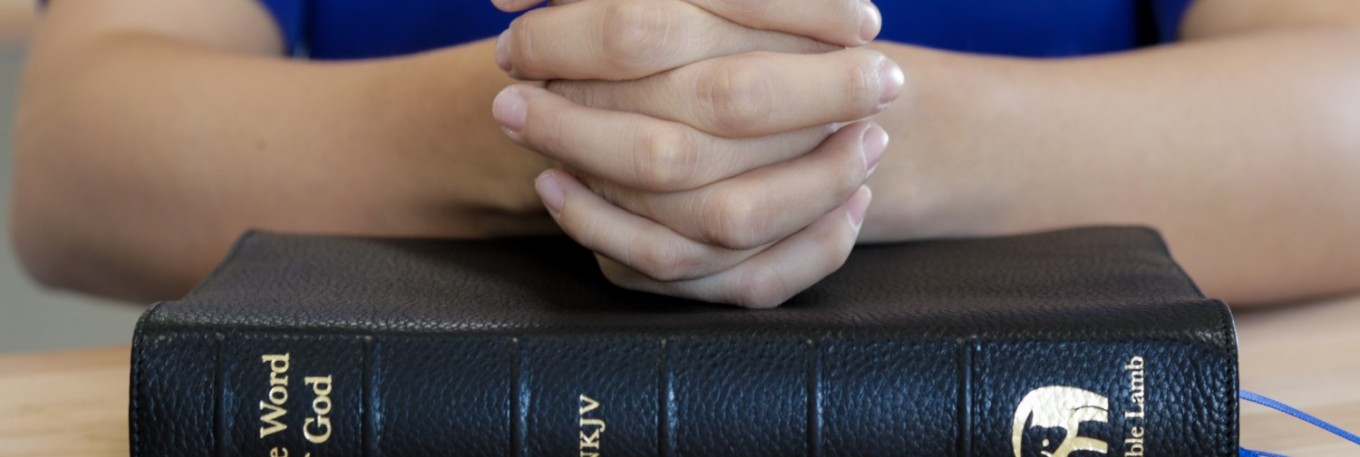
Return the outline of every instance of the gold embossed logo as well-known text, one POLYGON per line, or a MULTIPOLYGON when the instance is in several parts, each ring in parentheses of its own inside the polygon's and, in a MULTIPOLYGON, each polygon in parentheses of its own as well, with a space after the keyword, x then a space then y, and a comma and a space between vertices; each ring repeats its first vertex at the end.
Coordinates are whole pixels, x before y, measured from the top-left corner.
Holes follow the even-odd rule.
POLYGON ((1047 386, 1033 390, 1024 397, 1016 408, 1013 425, 1012 443, 1015 457, 1035 455, 1033 450, 1037 449, 1037 454, 1049 457, 1066 457, 1074 451, 1090 451, 1105 455, 1109 445, 1103 440, 1078 435, 1079 425, 1084 422, 1095 422, 1106 423, 1109 419, 1109 403, 1108 398, 1083 389, 1061 386, 1047 386))

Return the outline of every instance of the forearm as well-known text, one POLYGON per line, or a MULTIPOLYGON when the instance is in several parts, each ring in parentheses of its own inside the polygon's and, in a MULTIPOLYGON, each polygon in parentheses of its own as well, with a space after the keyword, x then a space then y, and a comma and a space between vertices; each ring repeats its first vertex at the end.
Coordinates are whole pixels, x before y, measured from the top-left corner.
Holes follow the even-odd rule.
POLYGON ((128 33, 59 49, 45 49, 39 40, 27 73, 18 129, 16 191, 12 208, 15 239, 29 269, 46 282, 96 293, 134 299, 162 298, 181 293, 206 273, 243 229, 398 235, 483 236, 549 228, 551 221, 539 215, 532 184, 540 159, 504 139, 488 113, 493 95, 510 81, 494 65, 489 42, 406 58, 358 63, 309 63, 223 52, 152 35, 128 33))
POLYGON ((1360 32, 1338 29, 1275 32, 1175 45, 1105 57, 1044 61, 1006 59, 944 53, 897 45, 885 45, 885 51, 907 69, 910 91, 883 119, 895 141, 871 184, 877 197, 863 233, 871 240, 1022 232, 1085 224, 1143 224, 1158 228, 1167 237, 1173 252, 1209 294, 1240 304, 1294 299, 1360 289, 1360 153, 1360 45, 1360 32))

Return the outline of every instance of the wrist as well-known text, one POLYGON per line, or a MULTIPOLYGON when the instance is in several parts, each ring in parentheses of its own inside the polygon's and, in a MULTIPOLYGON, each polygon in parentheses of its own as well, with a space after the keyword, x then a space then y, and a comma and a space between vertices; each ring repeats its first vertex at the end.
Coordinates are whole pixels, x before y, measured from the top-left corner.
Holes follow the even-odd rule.
POLYGON ((874 45, 904 68, 908 85, 902 96, 876 119, 889 131, 892 141, 878 171, 868 184, 875 192, 874 207, 870 211, 861 240, 880 241, 989 234, 1009 230, 1013 215, 1020 212, 1015 195, 1025 193, 1023 178, 1034 164, 1010 147, 1002 137, 1021 133, 1008 121, 1025 114, 1021 94, 1015 86, 1016 72, 1027 71, 1028 61, 978 56, 893 44, 874 45))
POLYGON ((509 141, 491 117, 492 100, 501 89, 515 82, 494 66, 493 41, 486 40, 397 60, 375 63, 376 76, 369 88, 373 93, 365 110, 372 114, 370 127, 385 130, 377 133, 384 139, 372 153, 373 175, 385 183, 393 203, 412 219, 401 224, 432 235, 480 237, 542 232, 541 221, 547 219, 533 186, 535 176, 550 165, 546 159, 509 141))

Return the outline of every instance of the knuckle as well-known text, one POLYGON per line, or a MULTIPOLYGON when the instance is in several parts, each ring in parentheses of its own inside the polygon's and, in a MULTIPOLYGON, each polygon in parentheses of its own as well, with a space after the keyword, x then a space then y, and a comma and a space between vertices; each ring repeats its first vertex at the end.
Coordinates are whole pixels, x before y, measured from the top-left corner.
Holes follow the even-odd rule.
POLYGON ((602 47, 608 64, 625 73, 630 73, 647 68, 664 54, 671 24, 668 18, 661 9, 656 7, 650 2, 628 1, 611 1, 604 6, 604 32, 602 38, 602 47))
POLYGON ((760 245, 762 241, 758 235, 760 228, 760 217, 756 215, 756 205, 749 197, 724 195, 720 195, 707 198, 701 218, 705 237, 711 242, 721 247, 732 250, 745 250, 754 248, 760 245))
POLYGON ((634 149, 634 173, 641 185, 649 190, 662 191, 677 191, 692 188, 701 164, 694 137, 681 129, 665 127, 659 127, 640 132, 637 139, 639 143, 634 149))
POLYGON ((742 274, 736 284, 737 290, 733 291, 734 301, 738 305, 749 308, 765 309, 776 307, 790 298, 797 290, 791 288, 783 276, 779 272, 769 268, 752 268, 742 274))
POLYGON ((701 76, 700 82, 695 86, 699 92, 696 98, 701 105, 701 112, 706 114, 708 122, 715 133, 722 135, 739 135, 753 130, 772 113, 773 107, 771 80, 764 75, 764 67, 754 55, 741 59, 736 59, 715 64, 701 76))

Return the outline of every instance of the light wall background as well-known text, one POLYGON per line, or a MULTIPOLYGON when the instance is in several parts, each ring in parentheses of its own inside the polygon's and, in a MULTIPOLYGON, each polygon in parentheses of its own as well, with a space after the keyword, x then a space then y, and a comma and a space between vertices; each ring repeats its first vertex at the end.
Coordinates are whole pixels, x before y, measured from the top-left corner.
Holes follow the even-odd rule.
MULTIPOLYGON (((0 353, 63 349, 90 346, 123 345, 129 344, 136 319, 142 310, 141 306, 92 298, 69 293, 47 290, 37 285, 25 274, 16 257, 10 240, 8 210, 0 212, 0 232, 4 233, 0 245, 0 353)), ((35 0, 0 0, 0 201, 8 205, 13 185, 13 137, 14 111, 25 54, 25 37, 32 28, 35 0)))

